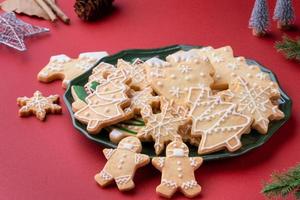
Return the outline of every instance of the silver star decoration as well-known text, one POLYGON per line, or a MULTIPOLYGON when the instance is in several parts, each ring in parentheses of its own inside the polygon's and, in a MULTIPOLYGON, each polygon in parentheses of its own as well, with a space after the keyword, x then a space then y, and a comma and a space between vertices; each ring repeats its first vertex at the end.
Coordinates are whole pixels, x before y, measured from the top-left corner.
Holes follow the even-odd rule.
POLYGON ((46 28, 40 27, 29 24, 17 18, 15 14, 12 12, 8 12, 10 13, 5 13, 1 15, 0 16, 0 44, 2 43, 3 44, 16 49, 20 51, 25 51, 26 47, 24 43, 24 38, 30 36, 41 33, 50 31, 48 30, 50 29, 46 28))

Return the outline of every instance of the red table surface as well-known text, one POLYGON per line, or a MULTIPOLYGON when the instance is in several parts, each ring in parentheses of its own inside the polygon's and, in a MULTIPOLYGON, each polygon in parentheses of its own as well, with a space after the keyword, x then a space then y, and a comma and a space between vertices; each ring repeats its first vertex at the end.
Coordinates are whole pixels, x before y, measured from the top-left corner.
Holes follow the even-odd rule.
MULTIPOLYGON (((86 23, 81 21, 73 11, 73 1, 59 1, 62 8, 71 17, 71 25, 67 26, 59 22, 55 24, 26 16, 20 17, 25 21, 33 24, 50 28, 51 32, 46 35, 26 40, 27 52, 21 52, 1 46, 0 51, 1 97, 0 114, 0 200, 25 199, 61 200, 70 199, 74 200, 89 199, 159 199, 155 192, 155 188, 160 182, 160 173, 150 165, 137 171, 135 179, 136 187, 131 193, 121 193, 114 186, 103 189, 98 186, 94 180, 94 176, 104 165, 106 161, 103 155, 101 146, 87 139, 74 128, 65 105, 62 101, 63 115, 48 115, 46 122, 41 122, 34 117, 24 118, 19 118, 17 112, 16 98, 20 96, 30 96, 36 90, 42 91, 45 95, 56 94, 63 96, 64 92, 59 81, 49 84, 44 84, 37 81, 36 77, 41 68, 47 64, 50 56, 63 53, 75 58, 80 52, 105 50, 112 54, 124 49, 137 48, 152 48, 175 44, 212 45, 214 47, 229 45, 234 49, 235 54, 255 59, 276 73, 282 87, 293 100, 293 113, 291 119, 263 146, 239 157, 219 161, 205 162, 196 173, 196 177, 203 189, 199 199, 228 199, 232 200, 249 199, 265 199, 261 192, 262 184, 274 170, 284 170, 300 161, 300 137, 299 133, 300 115, 300 81, 299 77, 300 67, 299 63, 288 61, 274 49, 274 42, 280 39, 283 33, 272 22, 272 36, 261 39, 252 36, 251 31, 247 27, 253 1, 237 0, 201 0, 179 1, 181 0, 147 1, 133 0, 127 1, 115 0, 116 9, 113 14, 95 23, 86 23)), ((297 17, 296 24, 300 30, 300 2, 295 0, 295 6, 297 17)), ((292 36, 299 35, 299 31, 286 33, 292 36)), ((274 0, 269 7, 272 14, 274 6, 274 0)), ((174 199, 182 199, 183 195, 177 194, 174 199)))

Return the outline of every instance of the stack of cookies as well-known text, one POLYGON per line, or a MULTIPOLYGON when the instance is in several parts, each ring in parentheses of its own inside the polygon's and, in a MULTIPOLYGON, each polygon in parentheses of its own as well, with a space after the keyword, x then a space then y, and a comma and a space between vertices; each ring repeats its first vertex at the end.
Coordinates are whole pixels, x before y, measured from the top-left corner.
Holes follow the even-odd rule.
POLYGON ((200 187, 194 180, 193 170, 197 169, 202 161, 201 156, 194 159, 188 157, 188 148, 185 143, 197 146, 199 155, 207 154, 224 149, 231 152, 238 150, 242 146, 241 139, 242 135, 250 133, 252 128, 263 134, 267 134, 270 121, 283 119, 284 115, 278 108, 278 101, 280 94, 278 85, 256 65, 248 65, 244 57, 234 57, 231 47, 228 46, 216 49, 209 47, 176 52, 163 59, 156 57, 143 61, 138 58, 132 63, 119 59, 116 66, 106 63, 100 63, 94 69, 83 89, 73 85, 72 92, 74 100, 72 106, 75 118, 86 126, 86 130, 91 134, 101 134, 103 128, 110 130, 110 137, 113 143, 119 143, 117 150, 105 150, 104 154, 113 164, 108 162, 105 168, 95 178, 100 185, 105 185, 112 180, 116 180, 119 189, 124 190, 133 188, 132 177, 136 168, 148 163, 149 159, 146 155, 138 154, 141 150, 143 142, 152 142, 157 156, 165 152, 167 157, 160 157, 152 160, 153 165, 162 172, 162 183, 157 188, 158 193, 166 197, 171 197, 178 187, 187 197, 192 197, 200 192, 200 187), (126 162, 127 158, 133 156, 135 161, 126 162), (80 98, 83 91, 89 95, 84 98, 80 98), (177 171, 169 174, 168 170, 177 171), (132 163, 129 170, 127 164, 132 163), (170 166, 179 165, 174 169, 170 166), (187 165, 185 158, 189 160, 187 165), (120 154, 119 148, 123 150, 120 154), (121 173, 125 170, 127 174, 121 173))

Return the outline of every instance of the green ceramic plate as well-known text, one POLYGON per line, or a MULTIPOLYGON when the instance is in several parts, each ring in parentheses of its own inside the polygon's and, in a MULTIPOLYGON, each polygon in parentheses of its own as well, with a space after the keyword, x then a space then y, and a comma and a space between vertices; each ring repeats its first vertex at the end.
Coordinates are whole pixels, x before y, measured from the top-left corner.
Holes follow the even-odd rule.
MULTIPOLYGON (((292 103, 290 98, 285 93, 282 89, 280 89, 281 95, 279 108, 285 113, 285 118, 279 121, 270 122, 268 134, 264 135, 259 134, 254 130, 251 131, 251 134, 247 134, 242 136, 242 142, 243 146, 239 150, 232 153, 225 150, 202 156, 206 160, 213 160, 218 159, 238 156, 258 147, 267 142, 270 137, 288 120, 291 114, 291 107, 292 103)), ((118 59, 121 58, 127 61, 133 62, 137 58, 144 60, 146 60, 155 56, 164 59, 168 55, 177 51, 182 50, 188 50, 192 48, 201 48, 201 46, 173 45, 175 46, 171 46, 155 49, 138 49, 128 50, 122 51, 114 55, 106 57, 100 60, 99 63, 103 61, 112 64, 116 64, 118 59)), ((79 132, 83 134, 88 138, 106 147, 116 148, 116 145, 110 142, 107 131, 103 130, 100 134, 96 135, 90 135, 86 130, 86 126, 75 120, 71 107, 73 100, 70 89, 72 85, 78 85, 83 86, 87 82, 88 78, 92 72, 92 69, 91 69, 80 76, 72 80, 64 96, 64 100, 67 106, 71 116, 74 126, 79 132)), ((278 83, 276 77, 272 72, 255 61, 250 59, 246 59, 249 64, 255 64, 259 66, 265 72, 269 74, 272 80, 278 83)), ((152 157, 155 156, 153 145, 153 143, 144 143, 143 146, 143 153, 147 154, 152 157)), ((190 156, 197 156, 197 148, 190 145, 190 156)))

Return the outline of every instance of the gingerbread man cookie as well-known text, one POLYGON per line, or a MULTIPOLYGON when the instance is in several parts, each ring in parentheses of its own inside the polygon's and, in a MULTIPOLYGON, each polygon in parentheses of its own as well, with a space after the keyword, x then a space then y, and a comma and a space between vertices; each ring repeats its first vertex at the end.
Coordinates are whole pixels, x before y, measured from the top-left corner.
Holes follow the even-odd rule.
POLYGON ((201 186, 196 182, 195 178, 194 171, 199 168, 203 161, 202 157, 188 157, 189 151, 187 146, 183 142, 179 141, 174 141, 167 145, 166 152, 166 157, 156 157, 152 159, 152 163, 154 167, 161 171, 162 175, 161 180, 161 184, 156 188, 156 192, 160 195, 164 197, 169 198, 179 189, 185 196, 191 198, 197 196, 201 191, 201 186))
POLYGON ((268 130, 268 127, 270 120, 279 120, 284 118, 284 113, 278 109, 278 105, 273 105, 271 99, 273 97, 278 95, 278 90, 274 89, 274 85, 273 82, 270 82, 269 85, 263 85, 263 86, 256 84, 251 84, 241 77, 237 77, 229 86, 229 90, 222 92, 225 94, 225 98, 229 101, 236 103, 238 107, 237 111, 243 114, 253 118, 254 120, 252 127, 262 134, 266 134, 268 130))
POLYGON ((88 96, 86 98, 87 105, 75 112, 74 117, 81 122, 87 125, 87 131, 92 134, 98 134, 102 128, 112 125, 124 120, 128 119, 129 116, 122 110, 130 105, 130 100, 127 94, 129 89, 126 84, 131 80, 127 78, 123 70, 119 69, 113 73, 108 76, 106 81, 101 84, 97 86, 96 91, 88 96))
POLYGON ((36 117, 40 120, 44 120, 46 116, 47 113, 58 114, 56 113, 61 113, 62 110, 60 106, 56 104, 59 100, 59 96, 57 95, 51 95, 47 97, 44 97, 40 91, 36 91, 33 96, 34 97, 27 98, 29 97, 21 97, 17 98, 17 102, 20 107, 21 105, 20 111, 19 109, 19 114, 21 117, 25 117, 31 115, 36 115, 36 117))
POLYGON ((67 88, 68 85, 70 81, 83 73, 89 69, 94 65, 102 58, 108 55, 106 52, 89 52, 85 53, 81 53, 77 59, 73 59, 63 54, 59 55, 53 56, 50 58, 50 62, 38 73, 38 80, 42 82, 50 82, 58 79, 63 80, 62 85, 63 88, 67 88))
POLYGON ((175 106, 173 101, 169 101, 162 97, 161 100, 161 112, 159 113, 153 114, 152 109, 146 107, 146 108, 142 110, 141 114, 145 122, 145 127, 138 132, 137 137, 143 140, 148 140, 152 138, 155 142, 154 146, 156 155, 158 155, 162 152, 164 148, 166 143, 173 141, 177 139, 181 139, 181 137, 178 133, 179 128, 187 124, 189 120, 183 115, 174 115, 174 106, 175 106))
POLYGON ((125 191, 133 189, 135 185, 133 181, 134 176, 137 169, 146 165, 150 162, 149 156, 140 153, 142 149, 141 142, 135 137, 130 136, 122 139, 118 145, 117 149, 104 149, 103 152, 107 160, 108 160, 101 172, 95 175, 95 179, 98 184, 103 187, 110 184, 114 181, 117 185, 118 189, 121 191, 125 191))
POLYGON ((167 62, 161 60, 157 58, 153 58, 145 62, 147 73, 148 71, 148 78, 151 82, 151 86, 156 93, 160 95, 165 97, 170 100, 174 100, 178 104, 185 105, 187 96, 189 88, 194 87, 201 85, 210 86, 213 82, 212 74, 214 74, 214 70, 209 61, 207 57, 202 57, 195 53, 182 51, 180 51, 166 57, 167 62))
POLYGON ((238 149, 242 146, 240 139, 241 135, 249 132, 252 122, 252 118, 246 115, 241 114, 236 111, 237 105, 233 103, 229 102, 225 102, 220 96, 212 96, 210 88, 199 87, 197 88, 191 88, 189 94, 189 102, 190 108, 189 115, 192 119, 192 126, 191 135, 196 136, 201 136, 201 140, 199 145, 198 152, 200 154, 204 154, 209 153, 220 150, 226 148, 230 151, 234 151, 238 149))

